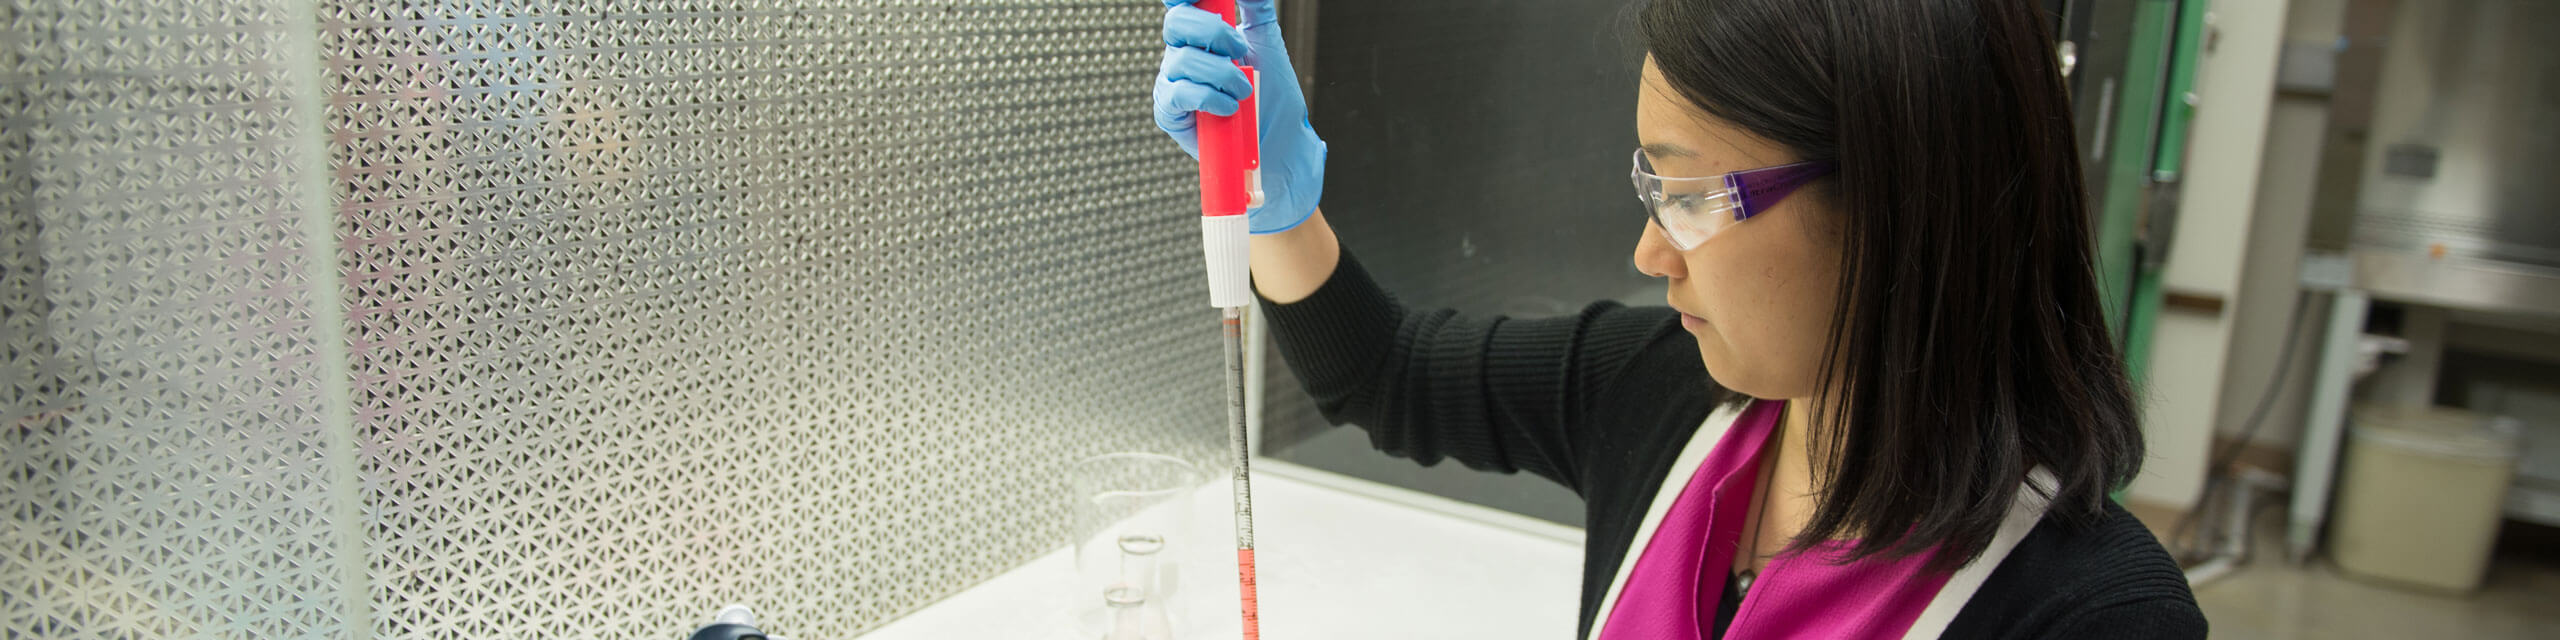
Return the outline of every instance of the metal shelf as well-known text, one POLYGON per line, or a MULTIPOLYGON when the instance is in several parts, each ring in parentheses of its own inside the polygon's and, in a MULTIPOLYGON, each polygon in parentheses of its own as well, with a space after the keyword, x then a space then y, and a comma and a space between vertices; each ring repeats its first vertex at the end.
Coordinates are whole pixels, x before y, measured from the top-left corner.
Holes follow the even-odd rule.
POLYGON ((2560 269, 2522 263, 2454 257, 2435 257, 2424 251, 2355 247, 2347 253, 2353 269, 2352 286, 2371 295, 2375 300, 2419 304, 2480 312, 2560 317, 2560 269))
POLYGON ((2560 526, 2560 479, 2534 478, 2519 476, 2510 487, 2504 508, 2505 514, 2511 518, 2549 526, 2560 526))

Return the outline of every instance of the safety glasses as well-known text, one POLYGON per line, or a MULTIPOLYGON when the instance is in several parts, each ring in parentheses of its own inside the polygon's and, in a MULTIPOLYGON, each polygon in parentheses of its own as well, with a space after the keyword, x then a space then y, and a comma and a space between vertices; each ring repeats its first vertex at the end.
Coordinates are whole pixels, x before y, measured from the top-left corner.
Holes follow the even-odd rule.
POLYGON ((1695 248, 1720 231, 1769 209, 1805 184, 1833 173, 1835 167, 1825 162, 1804 162, 1704 177, 1666 177, 1656 174, 1642 149, 1635 151, 1630 179, 1653 221, 1676 248, 1685 251, 1695 248))

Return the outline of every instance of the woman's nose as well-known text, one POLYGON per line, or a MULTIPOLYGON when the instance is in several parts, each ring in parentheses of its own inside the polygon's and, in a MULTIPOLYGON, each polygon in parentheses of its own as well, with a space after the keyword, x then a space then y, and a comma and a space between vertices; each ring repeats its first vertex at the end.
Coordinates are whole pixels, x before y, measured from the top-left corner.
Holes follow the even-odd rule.
POLYGON ((1640 236, 1633 255, 1633 261, 1638 270, 1650 276, 1677 279, 1686 277, 1685 266, 1680 253, 1667 240, 1655 222, 1648 220, 1645 229, 1640 236))

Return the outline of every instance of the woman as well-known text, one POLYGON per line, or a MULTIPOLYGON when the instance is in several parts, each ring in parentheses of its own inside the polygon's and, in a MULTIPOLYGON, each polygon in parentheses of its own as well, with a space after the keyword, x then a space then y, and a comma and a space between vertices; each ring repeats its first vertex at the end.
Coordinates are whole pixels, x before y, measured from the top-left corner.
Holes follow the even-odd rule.
POLYGON ((1634 246, 1635 265, 1668 283, 1668 309, 1594 303, 1572 318, 1478 318, 1402 308, 1343 251, 1317 207, 1325 146, 1307 124, 1269 1, 1246 2, 1240 31, 1181 0, 1168 0, 1167 53, 1155 94, 1158 125, 1193 149, 1192 110, 1228 113, 1247 92, 1235 60, 1262 71, 1266 205, 1254 212, 1253 276, 1283 355, 1332 421, 1361 424, 1381 450, 1429 464, 1451 457, 1477 468, 1536 473, 1575 490, 1589 503, 1582 638, 1936 637, 2202 638, 2206 626, 2179 570, 2145 528, 2105 496, 2134 477, 2143 453, 2135 405, 2100 311, 2070 114, 2044 19, 2028 0, 1651 0, 1638 19, 1645 47, 1632 178, 1650 217, 1634 246))

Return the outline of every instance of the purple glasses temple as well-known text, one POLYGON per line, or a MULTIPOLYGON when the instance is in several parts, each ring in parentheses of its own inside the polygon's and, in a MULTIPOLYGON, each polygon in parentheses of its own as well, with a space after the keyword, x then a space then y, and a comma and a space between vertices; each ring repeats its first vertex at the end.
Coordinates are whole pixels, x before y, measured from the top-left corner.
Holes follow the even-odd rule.
POLYGON ((1655 175, 1642 150, 1635 152, 1631 179, 1655 223, 1663 228, 1675 245, 1684 251, 1695 247, 1716 231, 1768 210, 1804 185, 1833 173, 1836 167, 1826 162, 1804 162, 1703 177, 1678 178, 1655 175))

